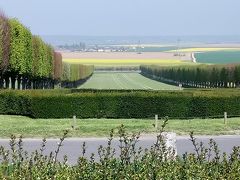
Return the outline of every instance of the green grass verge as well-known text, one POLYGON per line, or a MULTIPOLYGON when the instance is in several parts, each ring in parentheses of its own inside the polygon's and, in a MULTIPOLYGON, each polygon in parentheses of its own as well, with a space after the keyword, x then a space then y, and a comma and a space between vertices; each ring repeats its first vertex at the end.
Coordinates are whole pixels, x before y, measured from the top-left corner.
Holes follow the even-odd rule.
MULTIPOLYGON (((124 124, 128 132, 140 132, 143 134, 151 134, 157 132, 153 125, 155 122, 154 120, 126 119, 124 120, 114 119, 86 119, 82 120, 78 119, 76 128, 74 131, 71 127, 72 123, 72 119, 33 119, 26 117, 20 116, 4 115, 0 115, 0 137, 4 138, 8 138, 12 134, 19 136, 19 135, 23 135, 23 137, 60 137, 65 129, 70 129, 69 137, 102 137, 107 136, 112 128, 116 133, 118 128, 122 124, 124 124)), ((169 120, 166 131, 170 131, 175 132, 180 135, 188 135, 190 131, 194 131, 196 135, 207 135, 236 134, 240 134, 240 118, 229 118, 226 126, 223 122, 223 119, 205 119, 183 120, 169 120)), ((161 121, 159 121, 159 126, 161 125, 161 121)))

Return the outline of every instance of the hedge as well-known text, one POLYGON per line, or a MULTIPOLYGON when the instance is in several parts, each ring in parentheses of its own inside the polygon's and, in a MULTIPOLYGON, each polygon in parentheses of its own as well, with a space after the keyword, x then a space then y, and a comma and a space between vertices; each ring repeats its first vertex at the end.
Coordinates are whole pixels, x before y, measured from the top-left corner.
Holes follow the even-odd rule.
POLYGON ((149 65, 151 66, 146 65, 140 67, 142 74, 148 77, 156 79, 164 82, 176 84, 181 84, 186 87, 198 87, 207 88, 212 87, 216 88, 231 87, 231 88, 240 87, 240 64, 216 65, 211 65, 199 64, 201 65, 175 66, 171 66, 167 67, 167 66, 161 67, 163 66, 149 65))
POLYGON ((0 114, 13 114, 30 116, 36 118, 69 118, 75 115, 79 118, 150 118, 157 114, 161 117, 168 116, 172 118, 188 118, 201 117, 201 118, 222 116, 225 111, 231 116, 236 116, 240 115, 240 97, 239 93, 232 95, 223 95, 209 91, 202 93, 193 91, 171 92, 164 91, 154 92, 133 91, 127 92, 100 92, 102 91, 90 92, 72 93, 69 91, 48 91, 45 93, 42 91, 33 92, 35 91, 2 91, 0 94, 0 114))

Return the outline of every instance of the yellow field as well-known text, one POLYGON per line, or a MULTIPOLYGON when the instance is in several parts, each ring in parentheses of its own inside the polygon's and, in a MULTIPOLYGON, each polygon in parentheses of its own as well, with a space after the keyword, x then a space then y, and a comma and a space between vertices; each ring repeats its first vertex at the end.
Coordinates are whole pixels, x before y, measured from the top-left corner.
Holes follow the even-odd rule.
MULTIPOLYGON (((239 51, 240 49, 240 48, 224 48, 218 47, 220 48, 216 48, 212 47, 214 48, 208 47, 210 48, 191 48, 181 49, 178 51, 183 52, 205 52, 220 51, 239 51)), ((176 50, 170 50, 172 51, 167 51, 170 52, 176 52, 176 50)))
POLYGON ((64 62, 72 64, 78 64, 95 65, 130 65, 155 64, 178 64, 183 63, 185 62, 190 63, 190 61, 186 61, 173 59, 63 59, 63 63, 64 62))

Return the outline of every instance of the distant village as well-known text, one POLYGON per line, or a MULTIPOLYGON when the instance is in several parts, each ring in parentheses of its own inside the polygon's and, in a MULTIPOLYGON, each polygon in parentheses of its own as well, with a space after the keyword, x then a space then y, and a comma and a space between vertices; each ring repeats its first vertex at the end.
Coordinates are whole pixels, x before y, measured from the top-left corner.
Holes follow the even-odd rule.
POLYGON ((70 44, 60 45, 56 47, 59 50, 63 51, 65 50, 73 52, 124 52, 135 51, 136 47, 121 46, 113 45, 87 45, 84 43, 80 43, 78 44, 74 44, 68 45, 70 44))
POLYGON ((137 45, 136 46, 132 46, 114 45, 87 45, 84 43, 80 43, 78 44, 74 44, 68 45, 70 44, 61 45, 57 46, 56 49, 62 51, 79 52, 139 52, 145 47, 141 47, 137 45))

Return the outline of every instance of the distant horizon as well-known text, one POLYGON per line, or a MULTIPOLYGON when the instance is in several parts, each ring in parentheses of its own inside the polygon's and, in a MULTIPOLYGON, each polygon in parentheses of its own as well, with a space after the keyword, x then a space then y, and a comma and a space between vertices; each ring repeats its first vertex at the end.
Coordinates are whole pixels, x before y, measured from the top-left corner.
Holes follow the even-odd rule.
POLYGON ((211 34, 205 35, 201 34, 203 35, 189 35, 191 34, 187 35, 89 35, 73 34, 39 34, 39 36, 74 36, 91 37, 199 37, 203 36, 208 37, 208 36, 211 37, 220 37, 227 36, 225 37, 230 36, 240 36, 240 34, 236 34, 232 35, 228 34, 216 35, 212 34, 211 36, 211 34))
POLYGON ((93 36, 87 35, 89 36, 77 35, 41 35, 42 38, 47 42, 55 46, 69 44, 77 44, 81 42, 85 43, 89 45, 123 45, 138 44, 139 42, 142 44, 164 44, 168 45, 177 44, 179 40, 181 44, 192 44, 190 45, 199 44, 240 44, 240 35, 221 35, 223 36, 215 35, 198 35, 192 36, 194 35, 182 36, 169 36, 171 35, 166 36, 160 35, 162 36, 139 36, 135 35, 131 36, 103 36, 97 35, 93 36))

